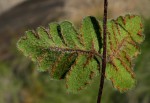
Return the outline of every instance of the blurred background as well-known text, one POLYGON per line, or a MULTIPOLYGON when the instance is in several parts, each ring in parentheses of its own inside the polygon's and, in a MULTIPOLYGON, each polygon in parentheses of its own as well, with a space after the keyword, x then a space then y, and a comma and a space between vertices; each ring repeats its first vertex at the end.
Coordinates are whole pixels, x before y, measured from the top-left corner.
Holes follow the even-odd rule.
MULTIPOLYGON (((19 52, 16 47, 16 43, 19 38, 24 35, 24 31, 30 29, 34 29, 40 25, 47 26, 49 22, 57 21, 59 22, 66 19, 71 21, 77 26, 79 26, 81 22, 83 17, 90 15, 96 16, 98 18, 102 18, 103 12, 103 0, 0 0, 0 103, 96 103, 97 94, 98 90, 99 82, 98 78, 95 79, 94 83, 90 84, 87 89, 82 91, 77 94, 67 93, 65 86, 65 81, 52 81, 49 76, 49 74, 45 72, 43 73, 38 72, 35 65, 27 58, 19 52)), ((111 82, 106 80, 104 90, 103 98, 102 103, 150 103, 150 5, 150 0, 109 0, 109 18, 116 18, 117 16, 124 15, 127 13, 131 13, 138 14, 142 16, 144 20, 143 22, 145 26, 144 33, 146 37, 144 42, 141 46, 141 54, 135 62, 135 67, 136 77, 138 81, 136 88, 126 93, 121 94, 113 88, 111 82)))

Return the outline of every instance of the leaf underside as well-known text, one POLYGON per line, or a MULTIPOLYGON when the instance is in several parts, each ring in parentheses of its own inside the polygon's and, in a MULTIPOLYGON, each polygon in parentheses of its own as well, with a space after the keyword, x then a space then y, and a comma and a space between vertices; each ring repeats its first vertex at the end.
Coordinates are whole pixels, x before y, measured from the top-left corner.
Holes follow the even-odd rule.
POLYGON ((40 71, 49 71, 51 77, 55 79, 61 79, 65 78, 66 80, 66 85, 69 91, 71 91, 75 92, 85 87, 95 76, 99 74, 99 64, 97 58, 100 58, 99 53, 101 49, 102 45, 100 36, 99 27, 97 20, 93 17, 86 17, 83 21, 80 33, 77 33, 77 32, 71 23, 67 21, 65 21, 59 24, 57 23, 52 23, 50 24, 48 29, 42 28, 44 27, 39 27, 36 31, 36 32, 32 31, 28 31, 26 32, 26 36, 20 39, 18 43, 18 47, 26 56, 30 57, 33 61, 37 63, 40 71), (94 24, 97 22, 97 25, 94 24))
POLYGON ((112 82, 115 88, 116 88, 120 91, 123 92, 134 87, 136 83, 135 76, 133 69, 134 64, 132 63, 134 58, 140 53, 139 44, 144 40, 144 36, 142 34, 143 30, 141 18, 139 16, 131 15, 127 15, 124 17, 120 17, 115 20, 111 20, 107 25, 108 25, 107 46, 107 52, 108 60, 106 72, 106 78, 110 79, 112 82))
MULTIPOLYGON (((66 85, 69 91, 76 92, 82 89, 93 80, 93 78, 99 75, 100 63, 101 59, 102 43, 102 22, 98 21, 95 17, 90 16, 83 19, 82 24, 80 31, 77 31, 71 23, 67 21, 65 21, 59 24, 57 23, 53 23, 49 24, 49 28, 46 29, 42 27, 37 28, 36 32, 32 31, 27 31, 25 36, 20 39, 17 44, 18 49, 24 53, 24 55, 28 57, 37 64, 40 71, 48 71, 51 77, 55 79, 66 79, 66 85)), ((107 25, 108 25, 107 56, 108 56, 107 61, 108 61, 106 71, 106 78, 112 81, 115 88, 121 91, 125 91, 133 87, 135 83, 134 74, 132 68, 133 68, 132 59, 136 57, 139 52, 139 45, 143 40, 142 29, 141 18, 138 16, 133 16, 128 15, 124 17, 120 17, 115 20, 110 20, 107 25)))

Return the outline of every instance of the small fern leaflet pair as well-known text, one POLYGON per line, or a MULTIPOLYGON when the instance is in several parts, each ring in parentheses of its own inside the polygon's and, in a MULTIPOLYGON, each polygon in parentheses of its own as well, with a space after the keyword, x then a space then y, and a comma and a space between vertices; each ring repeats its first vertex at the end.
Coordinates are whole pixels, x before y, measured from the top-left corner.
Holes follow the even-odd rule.
MULTIPOLYGON (((49 71, 51 78, 58 79, 66 79, 66 85, 69 91, 74 92, 81 90, 87 86, 96 76, 100 75, 101 63, 102 58, 101 54, 103 50, 102 49, 103 44, 102 43, 102 38, 103 40, 102 33, 102 22, 93 17, 90 16, 83 19, 82 24, 80 31, 77 31, 71 23, 67 21, 65 21, 59 24, 57 23, 53 23, 49 24, 49 28, 46 29, 42 27, 38 27, 36 31, 27 31, 24 37, 19 40, 17 44, 18 49, 23 52, 24 55, 28 57, 37 64, 40 71, 49 71)), ((134 15, 127 15, 123 17, 121 16, 114 20, 109 20, 107 24, 108 28, 107 33, 107 63, 106 74, 102 74, 109 80, 112 81, 114 87, 120 91, 124 92, 134 87, 136 83, 135 76, 133 69, 133 60, 140 52, 139 45, 144 39, 144 35, 142 34, 143 30, 141 17, 134 15)))

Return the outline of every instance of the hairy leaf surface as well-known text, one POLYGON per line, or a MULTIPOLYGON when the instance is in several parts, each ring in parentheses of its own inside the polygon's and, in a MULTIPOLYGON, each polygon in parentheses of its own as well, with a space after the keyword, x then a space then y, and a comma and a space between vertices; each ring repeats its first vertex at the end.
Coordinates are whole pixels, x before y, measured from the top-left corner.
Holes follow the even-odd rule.
POLYGON ((123 92, 134 87, 136 83, 135 76, 133 69, 134 64, 133 63, 133 59, 140 53, 139 44, 144 40, 144 36, 142 34, 143 31, 141 17, 133 15, 127 15, 124 17, 120 17, 115 20, 113 20, 109 21, 107 25, 108 25, 107 45, 107 53, 108 61, 106 71, 106 77, 111 80, 115 88, 116 88, 122 92, 123 92))
POLYGON ((102 46, 98 22, 94 17, 86 17, 83 21, 80 33, 78 33, 70 22, 66 21, 63 22, 59 24, 57 23, 52 23, 49 25, 49 29, 46 29, 42 27, 39 27, 36 31, 36 32, 32 31, 28 31, 26 32, 26 36, 20 39, 18 43, 18 47, 26 56, 30 57, 33 61, 37 63, 40 71, 49 71, 52 78, 57 79, 67 78, 66 79, 66 84, 68 88, 69 91, 71 91, 75 92, 85 87, 85 85, 89 84, 93 77, 97 75, 99 72, 99 64, 97 58, 101 57, 99 53, 101 49, 102 46))
MULTIPOLYGON (((72 24, 67 21, 65 21, 59 24, 57 23, 51 23, 48 29, 42 28, 44 27, 39 27, 36 32, 32 31, 27 31, 25 36, 21 38, 18 42, 18 48, 23 52, 25 56, 30 57, 33 61, 37 63, 40 71, 49 71, 52 78, 57 79, 61 79, 66 78, 66 85, 69 91, 75 92, 84 88, 88 84, 90 83, 93 78, 99 74, 102 46, 102 22, 95 19, 95 17, 86 17, 83 21, 81 26, 80 31, 76 31, 72 24)), ((107 37, 107 66, 105 75, 107 79, 111 80, 115 88, 123 92, 134 87, 135 83, 135 76, 133 72, 133 65, 132 61, 140 52, 139 45, 143 40, 144 38, 142 34, 143 29, 142 28, 141 18, 139 16, 131 15, 127 15, 124 17, 120 17, 115 20, 109 20, 107 26, 108 24, 107 37)))

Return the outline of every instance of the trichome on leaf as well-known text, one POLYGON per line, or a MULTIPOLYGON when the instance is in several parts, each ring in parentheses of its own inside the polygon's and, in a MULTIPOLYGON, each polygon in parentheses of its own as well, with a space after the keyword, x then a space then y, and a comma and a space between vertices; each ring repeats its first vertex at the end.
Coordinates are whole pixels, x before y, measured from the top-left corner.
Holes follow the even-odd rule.
MULTIPOLYGON (((39 27, 36 32, 32 31, 27 31, 24 37, 19 40, 17 44, 18 49, 23 52, 24 55, 28 57, 38 65, 40 71, 49 71, 51 77, 55 79, 66 79, 66 84, 69 91, 76 92, 86 87, 86 85, 90 83, 93 79, 95 77, 101 73, 99 71, 102 58, 101 54, 102 50, 102 22, 93 17, 90 16, 83 19, 82 26, 78 32, 71 23, 67 21, 65 21, 59 24, 57 23, 51 23, 48 29, 42 28, 44 27, 39 27)), ((139 16, 133 15, 127 15, 123 17, 119 17, 115 20, 109 20, 107 24, 107 65, 105 77, 109 80, 111 80, 115 88, 122 92, 127 90, 133 88, 136 82, 135 78, 135 74, 133 72, 133 65, 132 61, 140 52, 139 45, 144 39, 142 32, 143 31, 141 19, 139 16)))

